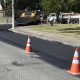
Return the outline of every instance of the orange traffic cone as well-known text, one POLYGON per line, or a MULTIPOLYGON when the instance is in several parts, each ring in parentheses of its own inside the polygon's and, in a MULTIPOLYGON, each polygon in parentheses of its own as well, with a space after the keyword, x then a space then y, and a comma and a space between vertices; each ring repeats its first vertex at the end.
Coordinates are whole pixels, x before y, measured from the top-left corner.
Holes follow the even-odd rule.
POLYGON ((30 37, 28 35, 28 38, 26 48, 26 53, 29 54, 30 54, 31 50, 31 46, 30 37))
POLYGON ((80 75, 80 54, 78 52, 78 48, 76 48, 75 51, 72 63, 71 68, 68 72, 69 73, 73 75, 80 75))

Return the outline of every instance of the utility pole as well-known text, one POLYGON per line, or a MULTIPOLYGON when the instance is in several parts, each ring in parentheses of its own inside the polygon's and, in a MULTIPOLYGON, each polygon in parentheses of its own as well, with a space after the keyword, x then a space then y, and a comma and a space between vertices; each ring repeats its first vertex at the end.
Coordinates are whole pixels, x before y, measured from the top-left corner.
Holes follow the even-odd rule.
POLYGON ((14 11, 14 0, 12 0, 12 30, 14 30, 15 26, 15 19, 14 16, 15 18, 14 11))

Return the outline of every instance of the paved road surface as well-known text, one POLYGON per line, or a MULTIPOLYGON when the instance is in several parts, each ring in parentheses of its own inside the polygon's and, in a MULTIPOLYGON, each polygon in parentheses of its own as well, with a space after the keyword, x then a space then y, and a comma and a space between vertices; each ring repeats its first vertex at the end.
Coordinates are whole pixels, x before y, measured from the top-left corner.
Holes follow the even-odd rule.
MULTIPOLYGON (((34 50, 40 52, 44 54, 47 54, 60 59, 68 62, 69 63, 70 62, 71 64, 74 53, 74 51, 75 47, 68 45, 66 45, 62 43, 54 41, 49 41, 38 38, 31 36, 31 45, 33 49, 34 52, 34 50)), ((25 34, 16 33, 12 32, 8 31, 10 32, 6 31, 0 31, 0 38, 1 38, 5 39, 5 43, 7 39, 8 43, 9 41, 9 45, 11 41, 12 42, 14 43, 12 44, 18 47, 25 48, 27 39, 27 34, 23 35, 25 34)))
POLYGON ((13 46, 8 44, 1 41, 0 42, 0 80, 80 80, 79 76, 77 77, 70 75, 66 72, 65 68, 67 68, 67 64, 66 66, 65 62, 59 60, 53 57, 42 54, 43 53, 36 52, 36 55, 35 53, 31 53, 30 56, 26 56, 26 55, 23 49, 16 47, 13 46), (43 59, 43 58, 46 60, 45 62, 43 59))
POLYGON ((59 42, 53 41, 49 41, 40 39, 35 37, 31 37, 31 45, 33 49, 33 53, 28 57, 27 55, 26 57, 25 51, 25 47, 27 39, 27 34, 23 34, 12 32, 9 31, 5 29, 6 30, 1 29, 0 34, 0 79, 3 80, 80 80, 80 76, 73 76, 69 74, 66 72, 70 67, 70 63, 72 62, 72 58, 74 53, 73 54, 74 50, 74 47, 70 46, 71 45, 66 45, 59 42))

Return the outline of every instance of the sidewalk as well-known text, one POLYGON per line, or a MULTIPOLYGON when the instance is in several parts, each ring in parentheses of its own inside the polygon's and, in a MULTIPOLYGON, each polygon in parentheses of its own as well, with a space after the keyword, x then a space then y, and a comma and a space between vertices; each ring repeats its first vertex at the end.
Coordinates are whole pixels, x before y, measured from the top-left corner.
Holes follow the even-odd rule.
MULTIPOLYGON (((27 34, 31 36, 33 36, 46 40, 53 41, 57 41, 65 44, 70 45, 74 47, 79 47, 80 45, 80 39, 77 37, 71 35, 67 36, 69 35, 62 35, 57 33, 53 33, 53 34, 45 32, 35 31, 31 30, 31 28, 29 28, 33 26, 20 26, 22 27, 16 27, 14 31, 17 33, 24 34, 26 35, 27 34), (70 36, 71 36, 71 37, 70 38, 70 36)), ((11 28, 10 30, 12 31, 11 28)))

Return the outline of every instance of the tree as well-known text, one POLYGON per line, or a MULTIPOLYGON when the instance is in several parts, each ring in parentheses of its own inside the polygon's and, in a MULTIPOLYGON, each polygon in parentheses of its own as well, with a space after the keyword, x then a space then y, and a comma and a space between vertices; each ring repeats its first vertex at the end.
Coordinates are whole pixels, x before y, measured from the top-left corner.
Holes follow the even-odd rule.
POLYGON ((39 2, 41 1, 39 0, 15 0, 15 9, 25 9, 27 7, 31 9, 39 9, 40 7, 39 2))
POLYGON ((42 0, 41 3, 41 7, 42 5, 43 9, 47 11, 47 13, 54 12, 60 12, 58 11, 63 12, 70 12, 71 11, 76 12, 80 12, 80 0, 42 0))
POLYGON ((61 11, 62 7, 61 0, 42 0, 41 4, 43 8, 43 9, 47 11, 48 12, 46 13, 55 12, 61 11))
MULTIPOLYGON (((80 12, 80 0, 14 0, 15 2, 15 9, 22 9, 23 10, 27 7, 32 10, 33 9, 41 9, 45 10, 47 14, 51 12, 70 12, 71 11, 76 12, 80 12)), ((0 0, 2 3, 3 9, 8 8, 6 7, 7 5, 9 9, 10 7, 11 9, 11 2, 13 1, 9 0, 6 0, 6 5, 4 5, 4 0, 0 0)))

